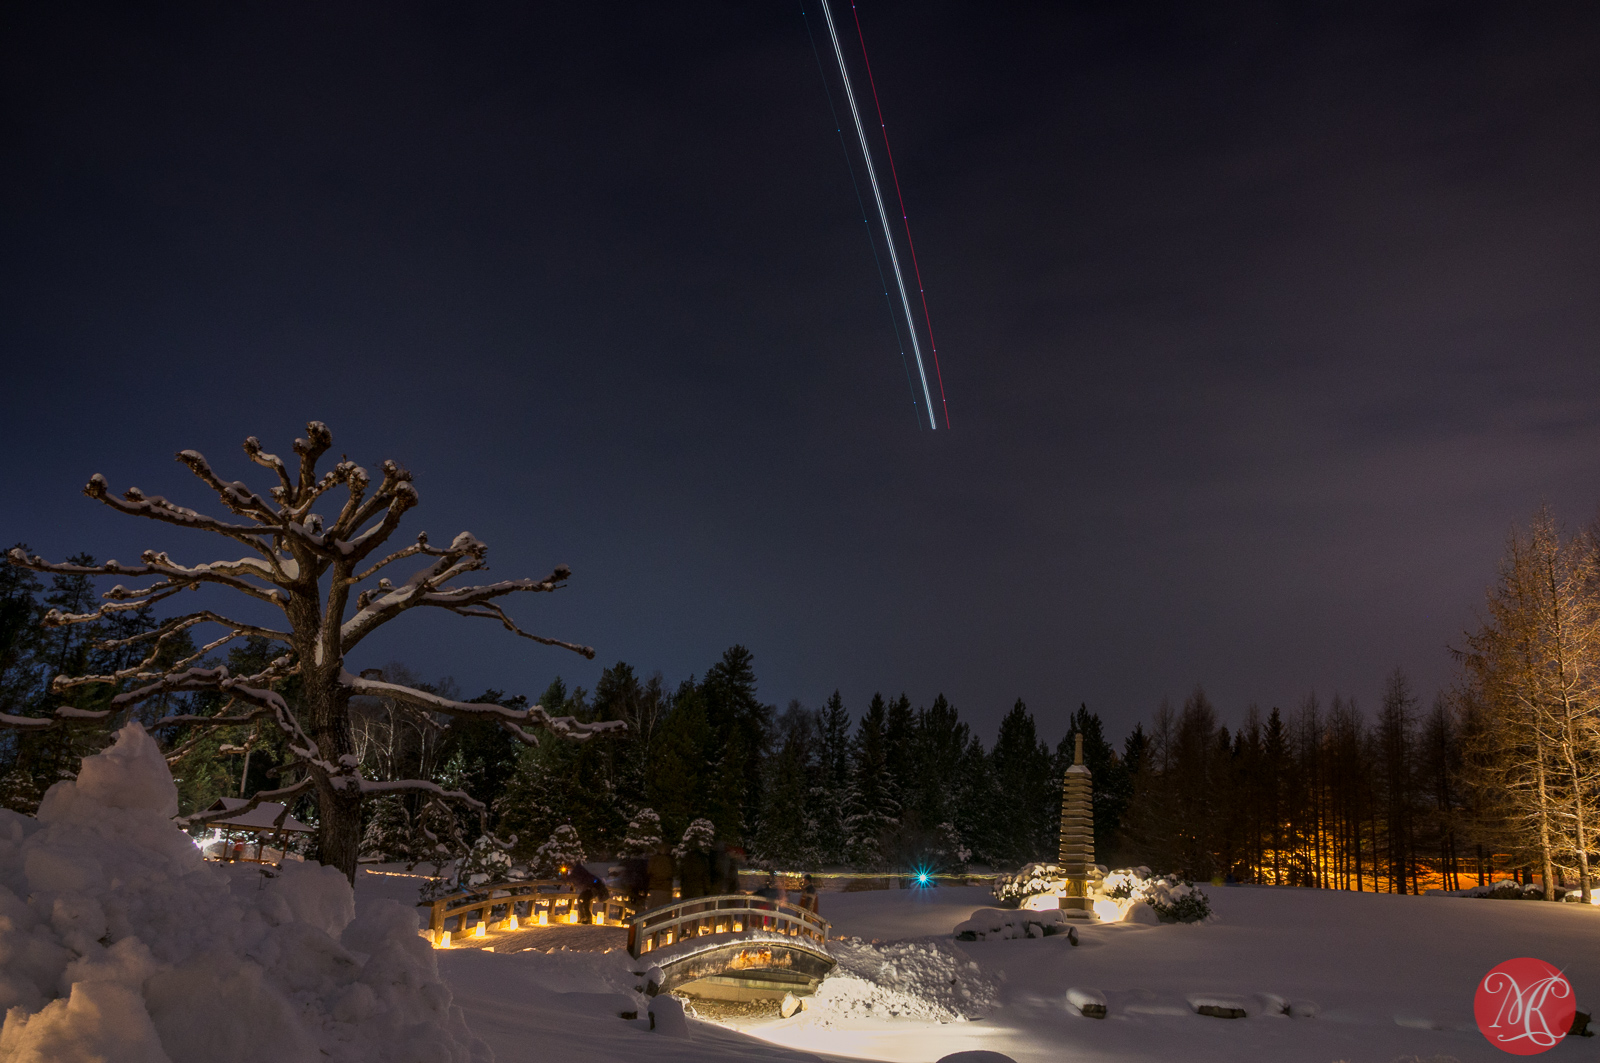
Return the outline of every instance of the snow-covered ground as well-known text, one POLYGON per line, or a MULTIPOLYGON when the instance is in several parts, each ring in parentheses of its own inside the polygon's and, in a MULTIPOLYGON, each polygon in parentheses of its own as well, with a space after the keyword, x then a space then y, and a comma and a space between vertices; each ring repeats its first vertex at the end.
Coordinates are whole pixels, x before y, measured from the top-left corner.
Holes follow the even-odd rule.
MULTIPOLYGON (((724 1007, 722 1024, 689 1018, 674 997, 645 998, 618 929, 546 926, 434 950, 419 934, 418 878, 391 868, 362 869, 355 894, 331 868, 295 863, 269 881, 251 866, 210 866, 170 820, 178 802, 165 762, 149 737, 131 724, 110 751, 87 759, 77 780, 52 787, 36 818, 0 811, 0 1063, 358 1063, 488 1063, 579 1059, 601 1063, 839 1059, 930 1061, 971 1048, 1003 1052, 1016 1060, 1392 1062, 1500 1059, 1472 1022, 1474 987, 1488 969, 1511 957, 1534 956, 1563 968, 1582 1011, 1600 1011, 1600 907, 1438 896, 1414 897, 1241 887, 1210 890, 1216 920, 1196 925, 1103 924, 1079 926, 1077 946, 1065 935, 957 942, 950 931, 991 900, 985 889, 965 887, 823 894, 821 910, 835 925, 839 966, 803 1010, 787 1019, 724 1007), (1105 1004, 1105 1019, 1086 1018, 1074 1004, 1105 1004), (1198 1015, 1199 1008, 1245 1013, 1241 1019, 1198 1015)), ((1557 1046, 1564 1058, 1600 1051, 1598 1041, 1557 1046)))
MULTIPOLYGON (((440 968, 474 1034, 491 1044, 501 1063, 549 1059, 634 1060, 853 1058, 930 1062, 952 1052, 979 1048, 1003 1052, 1021 1062, 1069 1059, 1117 1061, 1295 1061, 1494 1060, 1506 1058, 1479 1035, 1471 1014, 1476 981, 1495 964, 1516 956, 1536 956, 1561 966, 1577 990, 1580 1011, 1600 1003, 1600 909, 1532 902, 1398 896, 1241 887, 1208 890, 1218 919, 1203 925, 1104 924, 1082 927, 1077 948, 1066 937, 954 943, 950 929, 992 900, 983 888, 824 893, 822 910, 842 936, 841 966, 808 1009, 791 1018, 729 1021, 726 1027, 690 1020, 686 1037, 663 1036, 618 1018, 638 981, 625 952, 531 952, 504 956, 468 949, 440 952, 440 968), (1100 992, 1109 1006, 1106 1020, 1086 1019, 1066 1002, 1073 988, 1100 992), (1244 1020, 1200 1016, 1193 1008, 1208 1001, 1246 1010, 1244 1020)), ((403 879, 364 875, 357 898, 404 897, 416 886, 403 879)), ((1556 1052, 1600 1051, 1600 1041, 1583 1039, 1556 1052)))

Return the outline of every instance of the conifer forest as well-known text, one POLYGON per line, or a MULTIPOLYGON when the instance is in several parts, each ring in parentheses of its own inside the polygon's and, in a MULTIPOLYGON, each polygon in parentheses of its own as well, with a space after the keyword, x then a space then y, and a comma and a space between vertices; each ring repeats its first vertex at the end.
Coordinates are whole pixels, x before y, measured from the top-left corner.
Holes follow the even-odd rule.
MULTIPOLYGON (((1008 869, 1055 856, 1062 779, 1079 732, 1093 780, 1096 857, 1105 864, 1144 864, 1191 878, 1406 893, 1472 886, 1506 871, 1527 881, 1586 888, 1594 859, 1600 767, 1600 536, 1566 533, 1544 509, 1511 533, 1476 627, 1451 648, 1460 670, 1449 689, 1419 692, 1399 668, 1386 677, 1381 703, 1368 706, 1336 693, 1308 692, 1296 705, 1217 707, 1199 685, 1180 700, 1163 699, 1128 734, 1108 734, 1099 713, 1082 704, 1063 733, 1043 733, 1023 697, 1016 700, 992 735, 977 733, 942 694, 923 706, 889 692, 851 706, 836 692, 819 705, 764 703, 754 653, 735 644, 699 673, 674 681, 615 662, 589 691, 554 678, 542 692, 487 690, 465 701, 627 725, 602 741, 520 744, 490 719, 438 715, 412 703, 365 695, 352 702, 360 768, 367 779, 422 779, 469 795, 488 809, 487 820, 461 820, 457 848, 488 829, 524 861, 559 841, 595 856, 629 851, 641 821, 671 844, 700 820, 749 865, 785 870, 957 874, 976 867, 1008 869)), ((127 639, 157 626, 149 608, 118 612, 92 624, 48 625, 47 615, 92 613, 99 595, 89 574, 38 575, 12 564, 0 567, 0 712, 17 717, 48 716, 52 675, 113 674, 144 650, 127 639)), ((304 771, 278 731, 258 724, 205 730, 171 755, 184 812, 293 783, 304 771)), ((0 731, 0 801, 25 813, 107 739, 103 728, 0 731)), ((427 861, 441 855, 441 833, 416 829, 417 795, 397 791, 363 803, 362 859, 427 861)), ((242 676, 263 671, 275 651, 265 639, 243 637, 209 657, 183 633, 161 645, 168 659, 207 658, 242 676)), ((152 725, 187 700, 193 714, 215 713, 220 693, 166 694, 135 710, 152 725)), ((377 678, 448 699, 463 698, 452 679, 428 679, 395 661, 377 678)), ((118 691, 101 685, 77 702, 91 711, 118 691)), ((317 803, 304 797, 294 814, 314 823, 317 803)), ((293 702, 292 677, 279 690, 293 702)))

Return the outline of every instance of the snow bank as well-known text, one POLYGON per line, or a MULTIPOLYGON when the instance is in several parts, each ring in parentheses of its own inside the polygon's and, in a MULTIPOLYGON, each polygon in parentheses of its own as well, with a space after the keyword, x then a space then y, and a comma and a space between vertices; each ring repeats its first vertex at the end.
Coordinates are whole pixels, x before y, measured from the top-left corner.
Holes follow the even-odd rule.
POLYGON ((803 1019, 809 1024, 827 1028, 839 1022, 866 1019, 909 1019, 937 1022, 960 1022, 986 1014, 997 1002, 997 986, 966 955, 946 941, 932 940, 908 941, 880 944, 845 937, 829 943, 839 964, 807 1003, 803 1019))
POLYGON ((241 1063, 365 1063, 487 1063, 493 1054, 469 1032, 436 968, 433 950, 417 934, 416 913, 392 901, 376 902, 355 917, 352 892, 338 871, 315 864, 291 864, 267 883, 255 870, 207 865, 190 839, 172 825, 177 793, 161 751, 138 724, 128 724, 106 752, 84 759, 79 777, 50 787, 35 819, 0 809, 0 1008, 7 1009, 0 1037, 0 1059, 10 1063, 205 1063, 224 1059, 241 1063))

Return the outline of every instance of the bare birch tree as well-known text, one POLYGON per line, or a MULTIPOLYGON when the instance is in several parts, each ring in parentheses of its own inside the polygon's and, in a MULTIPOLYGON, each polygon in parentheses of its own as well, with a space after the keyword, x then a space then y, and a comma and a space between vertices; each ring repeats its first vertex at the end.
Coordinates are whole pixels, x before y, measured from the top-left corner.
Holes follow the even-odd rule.
MULTIPOLYGON (((241 482, 223 480, 199 451, 183 450, 176 457, 217 495, 233 518, 217 518, 129 487, 119 498, 99 473, 91 478, 84 493, 120 513, 217 535, 244 546, 247 556, 189 565, 162 551, 145 551, 138 565, 52 563, 14 548, 9 563, 42 573, 148 578, 144 587, 112 586, 98 610, 77 614, 47 613, 44 624, 56 628, 89 623, 164 601, 184 591, 219 586, 277 610, 281 628, 204 609, 171 617, 153 630, 119 641, 147 650, 143 660, 110 674, 54 676, 51 693, 64 698, 85 687, 105 684, 119 689, 106 710, 90 710, 62 704, 48 717, 0 716, 0 727, 27 730, 93 725, 118 725, 142 704, 171 693, 217 692, 227 700, 217 715, 164 715, 152 727, 183 732, 261 722, 280 729, 305 776, 292 785, 254 795, 250 804, 314 793, 318 804, 321 858, 353 880, 360 841, 362 797, 376 793, 419 790, 429 801, 455 800, 484 811, 471 797, 422 779, 375 781, 362 778, 349 709, 354 695, 392 699, 431 713, 491 720, 524 743, 536 744, 539 730, 575 740, 626 726, 619 722, 584 724, 571 717, 552 717, 539 705, 520 710, 490 703, 469 703, 346 671, 345 658, 379 628, 412 609, 429 608, 496 622, 511 634, 593 658, 593 649, 522 630, 497 602, 511 594, 555 592, 571 574, 563 564, 544 577, 463 585, 461 577, 487 569, 487 545, 463 531, 444 547, 432 546, 425 532, 401 549, 380 553, 419 498, 408 470, 385 460, 377 485, 361 465, 342 459, 319 477, 316 464, 333 444, 326 425, 311 421, 305 438, 295 440, 296 469, 249 437, 243 447, 250 460, 274 473, 278 482, 264 497, 241 482), (277 642, 284 652, 256 674, 233 676, 225 666, 207 667, 202 659, 225 644, 249 635, 277 642), (222 634, 169 666, 158 666, 164 647, 192 629, 207 624, 222 628, 222 634), (343 492, 338 514, 330 520, 312 509, 331 492, 343 492), (390 566, 413 559, 416 567, 403 578, 390 578, 390 566), (299 679, 293 704, 277 689, 291 676, 299 679)), ((182 757, 185 745, 177 743, 168 758, 182 757)))

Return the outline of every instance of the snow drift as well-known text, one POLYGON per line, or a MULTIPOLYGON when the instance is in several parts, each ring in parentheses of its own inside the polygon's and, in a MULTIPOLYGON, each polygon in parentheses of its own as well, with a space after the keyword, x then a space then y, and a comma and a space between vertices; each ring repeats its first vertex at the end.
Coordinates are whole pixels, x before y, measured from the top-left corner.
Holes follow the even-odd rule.
POLYGON ((52 785, 34 818, 0 808, 0 1007, 7 1009, 0 1033, 0 1061, 7 1063, 204 1063, 225 1058, 243 1063, 487 1062, 494 1057, 468 1030, 436 968, 433 951, 418 934, 415 912, 391 900, 372 903, 356 919, 352 891, 337 870, 313 864, 287 864, 279 876, 266 881, 253 869, 206 865, 192 841, 172 824, 178 796, 165 760, 142 726, 129 723, 108 751, 84 759, 78 779, 52 785))

